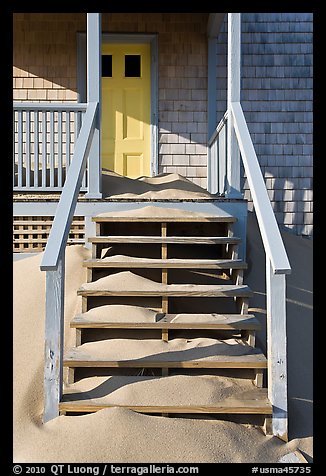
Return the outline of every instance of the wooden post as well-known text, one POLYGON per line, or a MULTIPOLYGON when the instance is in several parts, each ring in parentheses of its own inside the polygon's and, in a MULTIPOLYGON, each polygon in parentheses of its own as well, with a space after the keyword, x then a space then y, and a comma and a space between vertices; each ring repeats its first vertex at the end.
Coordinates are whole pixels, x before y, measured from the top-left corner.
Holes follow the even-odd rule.
POLYGON ((287 394, 287 370, 286 347, 286 289, 285 274, 274 274, 269 256, 266 256, 266 284, 267 306, 267 347, 268 369, 268 397, 273 407, 272 422, 272 434, 287 442, 288 440, 287 394))
POLYGON ((228 67, 227 98, 228 116, 227 139, 227 177, 226 192, 228 197, 237 198, 241 197, 240 188, 240 157, 238 144, 234 129, 231 107, 231 102, 240 102, 240 77, 241 55, 241 13, 228 13, 228 67))
POLYGON ((95 102, 99 104, 95 125, 95 129, 91 147, 89 154, 88 169, 88 192, 86 195, 87 198, 102 198, 101 187, 101 146, 100 148, 101 132, 101 13, 87 13, 87 102, 95 102))
POLYGON ((45 423, 59 415, 59 403, 62 395, 63 373, 63 360, 64 316, 64 289, 65 267, 65 254, 64 251, 58 261, 57 270, 46 271, 46 307, 45 330, 45 360, 44 383, 44 407, 43 422, 45 423))
POLYGON ((88 238, 95 236, 96 231, 95 222, 92 221, 92 217, 90 216, 85 215, 85 248, 90 249, 92 249, 92 245, 88 240, 88 238))

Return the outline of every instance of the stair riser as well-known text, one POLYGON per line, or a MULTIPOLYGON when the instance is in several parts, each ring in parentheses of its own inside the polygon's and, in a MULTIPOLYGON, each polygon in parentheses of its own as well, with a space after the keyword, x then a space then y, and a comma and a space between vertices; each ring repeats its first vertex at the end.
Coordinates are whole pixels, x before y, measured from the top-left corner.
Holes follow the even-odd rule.
POLYGON ((205 363, 197 362, 165 362, 161 363, 157 362, 133 361, 124 361, 120 362, 104 361, 66 361, 63 362, 65 367, 76 368, 82 368, 86 367, 97 368, 159 368, 157 369, 166 368, 195 368, 236 369, 263 369, 268 367, 266 362, 241 363, 229 362, 203 362, 205 363))

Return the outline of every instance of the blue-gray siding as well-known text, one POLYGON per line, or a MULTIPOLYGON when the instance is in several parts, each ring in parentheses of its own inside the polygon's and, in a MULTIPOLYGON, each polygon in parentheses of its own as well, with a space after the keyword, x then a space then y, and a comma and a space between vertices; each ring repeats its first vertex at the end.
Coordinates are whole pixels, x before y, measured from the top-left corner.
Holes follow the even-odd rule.
MULTIPOLYGON (((299 234, 312 235, 313 146, 312 76, 313 50, 312 40, 313 30, 313 13, 242 13, 242 62, 241 101, 249 128, 266 181, 269 193, 278 222, 299 234)), ((225 19, 218 39, 217 52, 217 122, 226 111, 227 42, 227 23, 225 19)), ((247 182, 244 177, 245 197, 250 199, 247 182)))

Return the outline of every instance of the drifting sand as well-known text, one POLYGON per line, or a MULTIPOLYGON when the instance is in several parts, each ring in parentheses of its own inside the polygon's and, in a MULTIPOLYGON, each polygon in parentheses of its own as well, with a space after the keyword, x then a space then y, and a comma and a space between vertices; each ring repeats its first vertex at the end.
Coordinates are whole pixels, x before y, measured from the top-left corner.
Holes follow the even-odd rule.
POLYGON ((108 322, 115 323, 113 322, 127 323, 131 322, 140 323, 151 323, 156 322, 158 313, 153 310, 137 306, 121 305, 115 305, 106 305, 91 309, 82 315, 83 320, 90 320, 98 322, 108 322))
POLYGON ((81 360, 88 360, 91 355, 97 360, 120 361, 128 360, 159 361, 161 362, 170 361, 176 362, 181 360, 188 361, 194 360, 199 361, 203 360, 216 362, 225 359, 225 356, 232 357, 242 356, 246 355, 246 361, 252 359, 257 360, 257 355, 261 351, 257 348, 253 349, 243 344, 235 339, 220 340, 208 338, 195 338, 190 340, 184 339, 173 339, 167 343, 159 339, 146 339, 142 340, 136 339, 113 339, 94 342, 89 342, 71 350, 67 354, 67 358, 72 358, 76 353, 81 360))
MULTIPOLYGON (((120 217, 136 218, 138 219, 145 218, 158 217, 161 219, 165 218, 170 219, 176 218, 181 218, 185 221, 188 217, 192 220, 197 217, 201 219, 206 218, 208 222, 211 218, 216 220, 216 214, 209 215, 208 213, 198 212, 194 212, 187 210, 170 207, 169 208, 157 207, 149 205, 150 206, 142 206, 139 208, 125 210, 113 211, 103 213, 95 215, 98 217, 108 218, 113 217, 113 218, 120 217)), ((218 213, 218 217, 231 217, 228 213, 220 209, 219 208, 218 213)))
POLYGON ((95 281, 90 283, 83 284, 80 288, 81 291, 86 290, 99 290, 108 289, 111 291, 116 291, 118 292, 127 289, 143 290, 154 291, 163 286, 162 283, 157 283, 149 279, 135 274, 129 271, 123 271, 112 275, 106 276, 95 281))
POLYGON ((199 199, 212 198, 212 195, 202 188, 179 174, 161 174, 154 177, 141 177, 137 179, 131 179, 108 170, 102 169, 102 188, 103 198, 118 199, 126 199, 130 198, 147 199, 199 199))
MULTIPOLYGON (((126 409, 118 408, 106 409, 90 415, 75 417, 61 416, 42 426, 43 396, 44 320, 45 294, 45 274, 38 271, 42 255, 29 258, 14 263, 14 462, 137 462, 214 462, 277 462, 282 456, 298 448, 312 456, 312 431, 310 417, 305 406, 299 406, 298 400, 310 399, 310 368, 307 362, 311 356, 311 342, 309 338, 311 331, 311 321, 305 321, 310 311, 305 301, 310 291, 303 292, 310 278, 312 244, 306 240, 287 234, 286 243, 291 251, 290 260, 295 272, 290 279, 290 289, 297 289, 296 298, 290 293, 293 302, 289 309, 288 322, 294 334, 289 333, 289 382, 290 404, 296 400, 296 407, 290 407, 290 436, 296 439, 286 444, 275 438, 264 436, 260 430, 230 422, 211 420, 165 418, 138 414, 126 409), (295 349, 297 360, 291 358, 295 349)), ((81 303, 75 292, 86 280, 86 270, 82 266, 82 259, 90 259, 90 254, 81 246, 67 247, 66 262, 65 349, 72 348, 74 332, 69 327, 70 320, 81 311, 81 303)), ((253 282, 259 279, 257 290, 262 290, 264 267, 264 256, 258 241, 252 245, 249 260, 252 264, 251 273, 256 270, 247 282, 255 290, 253 282)), ((253 307, 261 309, 262 319, 264 318, 263 307, 259 301, 260 293, 251 302, 253 307)), ((125 398, 124 389, 119 389, 121 398, 125 398)), ((182 389, 182 378, 178 383, 182 389)), ((197 388, 193 388, 194 396, 197 388)))
POLYGON ((192 406, 214 406, 227 399, 238 400, 245 397, 248 392, 252 393, 257 390, 249 380, 214 376, 193 376, 179 375, 161 378, 148 376, 144 377, 134 376, 127 376, 123 377, 117 376, 86 378, 79 382, 66 387, 65 392, 75 394, 65 396, 65 401, 78 399, 82 402, 86 400, 96 399, 96 403, 141 406, 181 406, 185 404, 192 406), (188 388, 200 388, 200 392, 184 392, 188 388))

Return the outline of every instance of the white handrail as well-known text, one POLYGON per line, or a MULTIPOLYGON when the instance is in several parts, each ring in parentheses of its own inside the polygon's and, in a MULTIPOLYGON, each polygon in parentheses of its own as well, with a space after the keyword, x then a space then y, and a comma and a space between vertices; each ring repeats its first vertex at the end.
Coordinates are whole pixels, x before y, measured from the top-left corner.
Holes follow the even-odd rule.
POLYGON ((271 262, 274 274, 288 274, 292 271, 279 229, 268 195, 265 183, 251 138, 240 102, 231 102, 231 109, 234 121, 234 126, 240 150, 256 213, 266 253, 269 257, 271 262))
POLYGON ((43 102, 45 103, 23 102, 13 102, 13 110, 32 111, 87 111, 87 103, 70 103, 66 102, 62 103, 49 103, 43 102))
POLYGON ((74 154, 74 158, 71 163, 63 190, 56 211, 55 216, 49 237, 43 257, 40 268, 43 271, 53 270, 57 269, 58 264, 61 253, 66 244, 77 201, 80 188, 93 135, 96 114, 98 107, 98 103, 89 103, 80 132, 75 145, 74 154))

